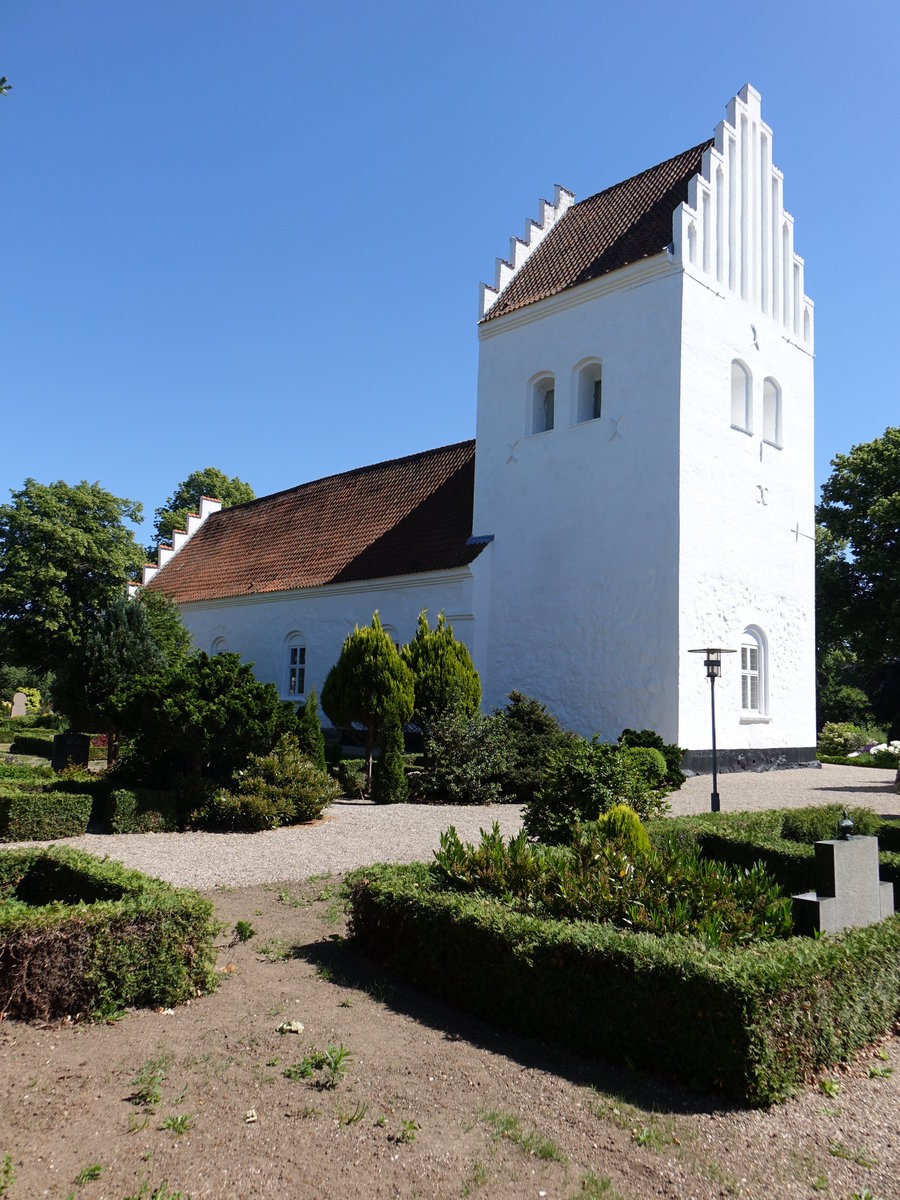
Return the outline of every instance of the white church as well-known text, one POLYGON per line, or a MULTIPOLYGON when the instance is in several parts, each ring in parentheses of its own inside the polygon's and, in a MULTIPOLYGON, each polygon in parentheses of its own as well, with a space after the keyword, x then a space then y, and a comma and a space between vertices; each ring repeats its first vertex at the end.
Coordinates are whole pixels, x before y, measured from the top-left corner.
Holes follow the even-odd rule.
POLYGON ((419 611, 444 612, 481 673, 485 710, 502 706, 512 688, 535 696, 568 727, 613 740, 624 727, 649 728, 688 749, 687 765, 704 770, 711 746, 709 685, 696 647, 729 647, 715 691, 720 764, 745 769, 810 761, 815 758, 814 643, 813 305, 804 292, 804 262, 794 251, 793 219, 783 206, 783 175, 773 162, 773 131, 762 121, 759 94, 748 84, 731 100, 711 139, 581 201, 559 186, 496 267, 493 286, 481 286, 476 439, 314 481, 225 511, 208 499, 144 576, 144 585, 174 597, 199 649, 237 651, 289 701, 318 690, 354 625, 370 623, 374 609, 398 644, 413 637, 419 611))

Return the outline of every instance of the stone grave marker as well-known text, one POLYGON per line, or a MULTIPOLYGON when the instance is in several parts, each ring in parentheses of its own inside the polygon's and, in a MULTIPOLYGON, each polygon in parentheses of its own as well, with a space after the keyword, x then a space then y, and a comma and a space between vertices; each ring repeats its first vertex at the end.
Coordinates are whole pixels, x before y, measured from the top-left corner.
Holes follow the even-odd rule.
POLYGON ((25 717, 27 709, 27 698, 23 692, 17 691, 13 696, 10 716, 14 718, 25 717))
POLYGON ((892 883, 879 881, 878 837, 855 836, 850 833, 854 825, 845 813, 840 824, 844 837, 815 842, 816 891, 793 896, 793 913, 795 928, 798 933, 811 935, 815 932, 836 932, 845 928, 874 924, 894 913, 894 889, 892 883))

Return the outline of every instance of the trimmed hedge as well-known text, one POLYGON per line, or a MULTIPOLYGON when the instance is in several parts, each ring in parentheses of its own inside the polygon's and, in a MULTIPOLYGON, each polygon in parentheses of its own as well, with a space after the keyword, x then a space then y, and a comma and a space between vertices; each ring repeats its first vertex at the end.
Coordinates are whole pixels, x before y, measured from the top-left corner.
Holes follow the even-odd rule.
POLYGON ((873 926, 819 939, 796 938, 729 951, 707 950, 691 939, 633 934, 605 924, 544 920, 512 912, 496 899, 440 890, 428 865, 376 866, 351 872, 346 881, 351 903, 351 934, 361 950, 391 965, 410 980, 484 1017, 531 1035, 564 1040, 577 1049, 667 1072, 693 1085, 722 1091, 756 1106, 786 1097, 818 1068, 845 1058, 889 1029, 900 1011, 900 915, 873 926))
POLYGON ((101 1019, 120 1012, 127 1006, 171 1006, 216 987, 214 938, 218 930, 211 903, 191 891, 176 888, 107 860, 100 861, 85 853, 63 848, 0 852, 0 1013, 21 1019, 51 1019, 69 1015, 101 1019))
POLYGON ((112 833, 176 832, 181 826, 182 808, 177 793, 173 791, 144 788, 131 789, 121 788, 113 790, 105 797, 102 809, 104 820, 112 833))
MULTIPOLYGON (((787 892, 796 893, 815 888, 815 840, 836 837, 838 820, 843 810, 840 805, 827 805, 802 810, 776 809, 750 813, 708 813, 648 822, 647 827, 653 841, 671 834, 696 844, 705 857, 745 867, 761 862, 787 892), (784 836, 784 828, 797 832, 805 827, 807 840, 803 842, 784 836)), ((880 878, 893 883, 900 903, 900 822, 883 820, 868 809, 854 808, 849 810, 859 832, 877 836, 879 841, 880 878)))
POLYGON ((52 755, 54 731, 32 730, 25 734, 17 734, 11 743, 9 752, 14 755, 35 756, 50 759, 52 755))
POLYGON ((25 783, 21 788, 7 784, 0 786, 0 841, 20 841, 43 840, 80 835, 86 832, 91 814, 93 798, 90 794, 55 788, 51 790, 40 790, 25 783))

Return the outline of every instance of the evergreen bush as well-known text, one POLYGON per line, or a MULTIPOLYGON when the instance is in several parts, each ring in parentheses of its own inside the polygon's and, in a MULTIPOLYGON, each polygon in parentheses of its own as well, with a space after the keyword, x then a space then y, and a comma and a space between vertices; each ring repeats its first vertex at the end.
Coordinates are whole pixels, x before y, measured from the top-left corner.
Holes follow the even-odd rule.
POLYGON ((404 740, 400 720, 396 713, 390 713, 385 721, 382 733, 382 748, 380 757, 375 761, 372 790, 372 799, 378 804, 406 803, 409 793, 404 760, 404 740))
POLYGON ((419 790, 417 798, 427 803, 476 805, 498 802, 504 800, 503 782, 509 775, 510 752, 501 721, 496 717, 484 718, 479 713, 468 719, 461 711, 449 710, 426 731, 422 770, 417 780, 419 790))
POLYGON ((509 693, 507 704, 501 715, 501 727, 506 738, 509 759, 506 777, 503 784, 504 793, 510 798, 524 804, 532 802, 538 789, 549 752, 565 740, 566 734, 557 719, 537 700, 515 690, 509 693))
POLYGON ((322 771, 326 771, 326 759, 324 738, 318 710, 318 699, 314 688, 310 687, 303 706, 298 713, 297 738, 300 751, 307 757, 322 771))
POLYGON ((626 727, 619 736, 618 741, 620 745, 632 747, 646 747, 658 750, 664 757, 666 764, 666 779, 669 791, 680 789, 686 778, 680 766, 686 752, 675 743, 665 743, 662 737, 653 730, 636 731, 626 727))
POLYGON ((636 812, 626 804, 615 804, 597 819, 596 828, 601 838, 620 844, 628 855, 648 855, 651 851, 651 842, 646 829, 636 812))
POLYGON ((411 721, 423 733, 448 711, 459 711, 463 716, 471 718, 478 712, 481 700, 481 684, 467 647, 455 639, 451 625, 446 625, 444 612, 439 613, 437 625, 433 630, 429 628, 426 609, 419 614, 416 635, 401 651, 402 658, 412 673, 414 684, 414 704, 411 721))

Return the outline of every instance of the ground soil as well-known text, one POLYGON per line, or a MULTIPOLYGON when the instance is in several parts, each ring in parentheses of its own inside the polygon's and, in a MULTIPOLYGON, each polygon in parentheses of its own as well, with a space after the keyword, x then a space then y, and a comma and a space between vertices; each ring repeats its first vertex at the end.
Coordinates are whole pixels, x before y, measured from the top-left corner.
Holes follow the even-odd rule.
POLYGON ((827 1092, 813 1084, 793 1100, 765 1112, 740 1109, 658 1079, 495 1030, 406 987, 384 970, 360 958, 347 942, 339 876, 210 892, 227 931, 219 939, 220 988, 172 1012, 134 1011, 114 1024, 46 1026, 0 1021, 0 1167, 7 1152, 16 1178, 5 1194, 12 1200, 44 1196, 96 1200, 178 1193, 198 1197, 473 1197, 494 1198, 647 1197, 900 1197, 900 1037, 895 1035, 828 1076, 827 1092), (347 1048, 346 1071, 333 1088, 322 1087, 324 1071, 307 1080, 286 1078, 285 1069, 329 1045, 347 1048), (162 1072, 155 1101, 136 1094, 155 1068, 162 1072), (245 943, 232 940, 237 921, 249 921, 255 933, 245 943), (278 1033, 279 1024, 302 1021, 303 1033, 278 1033))

